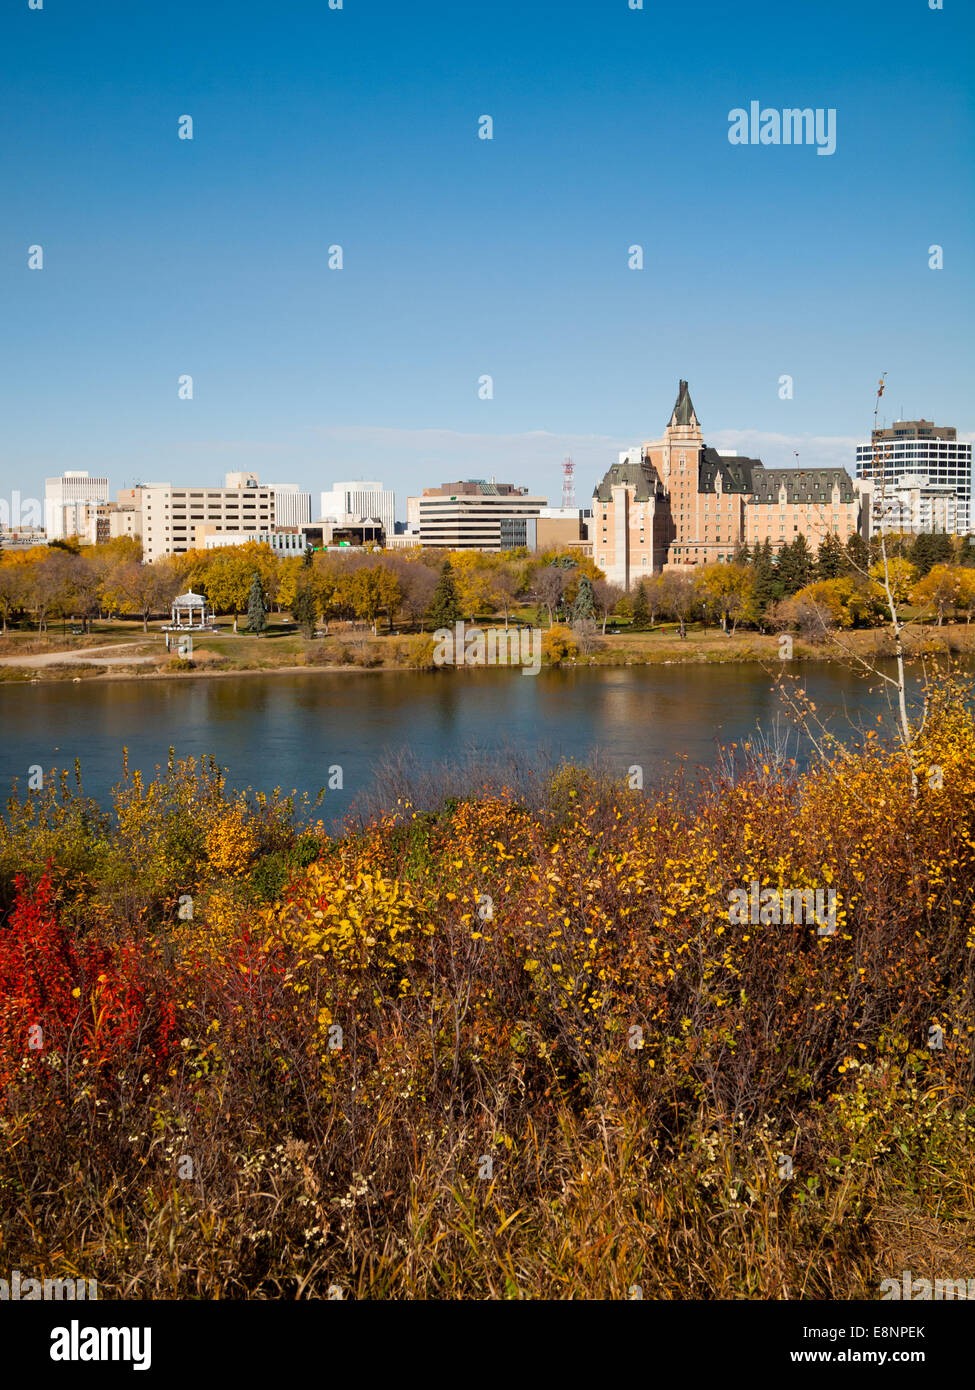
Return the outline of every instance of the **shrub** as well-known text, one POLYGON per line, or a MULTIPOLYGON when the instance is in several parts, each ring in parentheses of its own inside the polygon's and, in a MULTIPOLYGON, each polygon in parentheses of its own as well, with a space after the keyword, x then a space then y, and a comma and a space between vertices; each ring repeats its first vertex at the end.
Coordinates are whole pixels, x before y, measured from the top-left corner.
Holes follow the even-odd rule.
POLYGON ((545 632, 542 644, 543 658, 555 666, 560 665, 563 661, 576 659, 579 652, 578 644, 571 630, 563 626, 555 625, 545 632))
POLYGON ((82 1265, 108 1292, 175 1297, 326 1296, 332 1283, 373 1297, 622 1297, 638 1282, 647 1298, 875 1298, 880 1279, 902 1268, 945 1277, 967 1238, 975 1194, 975 1160, 968 1140, 975 1117, 975 722, 946 685, 915 744, 916 791, 904 756, 869 736, 800 772, 746 752, 738 767, 693 790, 679 781, 644 795, 572 764, 545 780, 542 797, 507 786, 430 789, 429 810, 401 792, 396 806, 328 841, 285 800, 231 795, 213 764, 172 761, 151 783, 127 776, 107 817, 65 784, 12 803, 0 842, 4 868, 32 866, 12 887, 0 941, 0 1174, 8 1265, 56 1275, 82 1265), (728 905, 749 887, 836 891, 836 934, 821 936, 813 922, 737 921, 728 905), (33 1021, 42 1023, 42 1047, 29 1046, 33 1021))

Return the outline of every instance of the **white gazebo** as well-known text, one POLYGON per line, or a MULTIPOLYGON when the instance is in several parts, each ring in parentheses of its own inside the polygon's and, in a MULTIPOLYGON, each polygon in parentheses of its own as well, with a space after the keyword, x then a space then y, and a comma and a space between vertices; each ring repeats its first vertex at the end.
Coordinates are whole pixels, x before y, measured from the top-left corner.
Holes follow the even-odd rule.
POLYGON ((204 596, 191 591, 174 598, 171 607, 171 622, 162 629, 166 636, 167 650, 171 645, 172 638, 181 634, 190 637, 195 633, 201 633, 213 630, 214 613, 207 610, 207 602, 204 596))

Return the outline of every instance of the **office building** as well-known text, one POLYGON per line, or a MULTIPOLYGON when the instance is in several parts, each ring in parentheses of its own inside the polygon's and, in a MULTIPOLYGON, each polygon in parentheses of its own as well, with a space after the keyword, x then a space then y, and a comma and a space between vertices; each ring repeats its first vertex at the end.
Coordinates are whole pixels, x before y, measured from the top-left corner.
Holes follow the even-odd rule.
POLYGON ((892 480, 884 489, 883 495, 874 495, 874 527, 889 534, 898 533, 917 535, 922 533, 963 534, 967 528, 962 526, 959 517, 962 504, 953 485, 935 483, 926 475, 909 474, 892 480))
POLYGON ((274 497, 276 525, 280 527, 300 527, 311 524, 311 494, 300 490, 298 484, 270 484, 274 497))
POLYGON ((89 508, 108 501, 109 493, 108 478, 92 478, 87 471, 66 471, 62 476, 45 480, 45 528, 48 540, 65 539, 69 537, 87 537, 90 526, 89 508))
POLYGON ((483 480, 467 480, 425 490, 419 501, 419 541, 423 546, 496 551, 526 544, 524 524, 526 518, 537 518, 541 510, 547 507, 547 498, 529 495, 527 489, 483 480))
POLYGON ((249 536, 272 529, 276 522, 273 487, 260 484, 256 473, 227 475, 236 485, 221 488, 191 487, 167 484, 149 484, 139 488, 144 559, 150 562, 164 555, 176 554, 202 547, 204 535, 225 532, 240 533, 249 536))
POLYGON ((972 528, 972 444, 958 441, 955 427, 937 426, 923 418, 915 421, 895 421, 891 426, 873 430, 870 442, 856 445, 856 475, 873 482, 874 526, 893 531, 909 518, 925 529, 942 529, 939 524, 953 518, 951 532, 964 535, 972 528), (916 509, 913 501, 890 497, 891 492, 918 492, 916 509), (954 499, 954 507, 948 504, 949 493, 954 499))
POLYGON ((347 481, 334 483, 330 490, 321 493, 320 520, 343 524, 350 518, 365 518, 378 520, 387 536, 395 535, 395 492, 384 488, 383 483, 376 481, 347 481))

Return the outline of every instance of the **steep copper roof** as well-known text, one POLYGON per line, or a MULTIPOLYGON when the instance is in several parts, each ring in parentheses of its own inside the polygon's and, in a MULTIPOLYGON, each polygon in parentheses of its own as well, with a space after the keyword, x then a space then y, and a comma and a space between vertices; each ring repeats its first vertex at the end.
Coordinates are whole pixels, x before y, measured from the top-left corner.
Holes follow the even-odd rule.
POLYGON ((662 494, 662 486, 653 465, 647 462, 641 463, 616 463, 608 469, 601 482, 596 485, 593 494, 594 499, 607 502, 611 500, 611 487, 623 485, 634 487, 635 491, 634 501, 645 502, 662 494))
POLYGON ((755 474, 750 501, 755 503, 778 502, 780 490, 784 485, 786 492, 786 500, 790 503, 820 503, 831 502, 834 485, 839 485, 839 501, 846 503, 853 502, 855 495, 852 481, 848 472, 842 468, 797 469, 769 468, 755 474))
POLYGON ((679 393, 672 413, 671 422, 677 425, 690 425, 697 417, 689 394, 687 381, 681 380, 679 384, 679 393))
POLYGON ((755 489, 755 482, 765 470, 760 460, 738 456, 726 457, 719 455, 714 448, 706 447, 701 452, 699 479, 701 492, 714 493, 717 475, 721 477, 722 492, 751 494, 755 489))

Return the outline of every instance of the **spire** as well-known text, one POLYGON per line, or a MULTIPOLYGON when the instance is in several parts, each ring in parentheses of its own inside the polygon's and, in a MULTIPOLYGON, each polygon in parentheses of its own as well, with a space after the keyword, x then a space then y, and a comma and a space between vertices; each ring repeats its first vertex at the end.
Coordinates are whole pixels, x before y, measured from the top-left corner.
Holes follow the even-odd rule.
POLYGON ((687 381, 681 380, 679 384, 679 392, 671 418, 671 425, 688 426, 698 424, 696 414, 689 394, 687 381))

